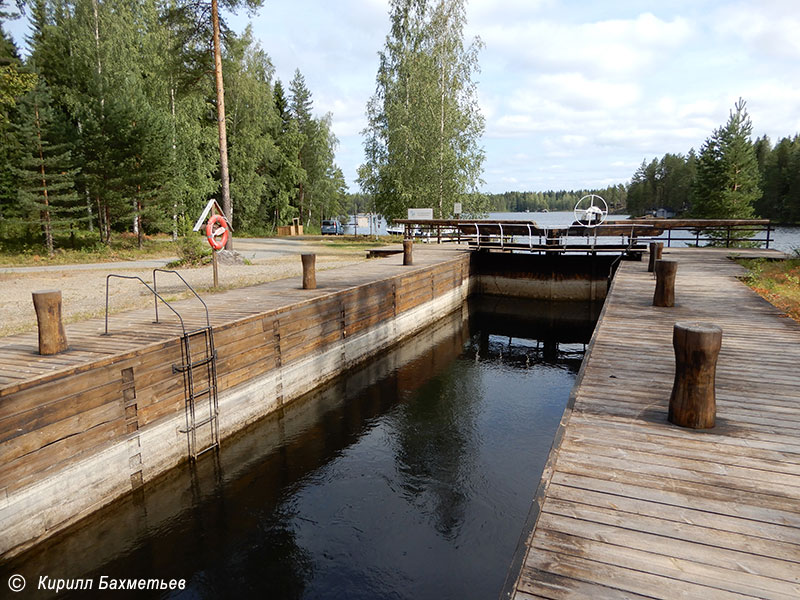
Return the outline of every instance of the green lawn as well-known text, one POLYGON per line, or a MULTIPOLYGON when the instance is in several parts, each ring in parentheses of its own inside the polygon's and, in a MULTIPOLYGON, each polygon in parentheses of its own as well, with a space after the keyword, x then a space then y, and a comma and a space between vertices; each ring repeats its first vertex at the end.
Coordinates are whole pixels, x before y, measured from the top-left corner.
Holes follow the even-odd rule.
POLYGON ((738 261, 745 266, 749 271, 744 280, 756 292, 795 320, 800 322, 800 257, 779 261, 771 261, 763 259, 743 259, 738 261))
POLYGON ((165 234, 153 237, 146 237, 142 249, 137 248, 137 237, 132 234, 114 234, 109 245, 100 242, 96 233, 81 232, 73 238, 56 239, 54 256, 49 256, 42 244, 17 241, 6 239, 0 246, 0 265, 5 267, 22 266, 55 265, 83 263, 108 262, 179 256, 179 250, 169 236, 165 234))

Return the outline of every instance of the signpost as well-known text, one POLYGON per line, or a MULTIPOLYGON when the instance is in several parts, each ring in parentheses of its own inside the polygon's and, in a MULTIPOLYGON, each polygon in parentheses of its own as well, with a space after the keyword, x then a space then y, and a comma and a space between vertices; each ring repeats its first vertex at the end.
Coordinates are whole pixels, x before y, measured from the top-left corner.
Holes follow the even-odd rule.
POLYGON ((433 208, 408 208, 408 220, 433 220, 433 208))
POLYGON ((217 251, 223 249, 233 230, 230 224, 226 221, 223 211, 215 200, 211 198, 205 207, 193 228, 195 232, 200 230, 210 213, 206 226, 206 236, 212 251, 213 286, 218 288, 218 264, 217 251))

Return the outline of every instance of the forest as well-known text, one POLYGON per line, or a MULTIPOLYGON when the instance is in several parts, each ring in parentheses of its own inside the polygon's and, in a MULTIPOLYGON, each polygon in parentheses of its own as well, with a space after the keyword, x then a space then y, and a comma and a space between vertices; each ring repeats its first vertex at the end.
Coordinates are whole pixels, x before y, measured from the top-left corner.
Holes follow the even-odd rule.
POLYGON ((680 215, 695 217, 736 218, 766 217, 777 223, 790 224, 800 223, 800 136, 783 137, 774 146, 766 135, 751 141, 752 123, 746 109, 746 103, 740 99, 731 111, 729 120, 706 140, 698 154, 691 148, 687 154, 666 154, 660 159, 645 160, 633 175, 627 191, 626 211, 634 215, 642 215, 659 208, 667 208, 680 215))
MULTIPOLYGON (((219 188, 219 159, 211 27, 206 1, 34 0, 26 6, 31 24, 24 61, 10 36, 3 31, 0 38, 0 234, 1 240, 43 238, 49 252, 68 235, 89 229, 100 243, 108 243, 113 232, 133 232, 141 242, 143 235, 167 232, 177 237, 219 188)), ((222 22, 222 67, 225 74, 225 99, 231 197, 236 198, 232 225, 237 232, 267 234, 298 216, 313 229, 323 217, 344 212, 346 184, 334 157, 337 141, 331 130, 331 115, 314 115, 312 93, 298 69, 286 86, 277 76, 267 54, 253 38, 249 28, 239 36, 222 22)), ((13 17, 5 3, 3 18, 13 17)))
MULTIPOLYGON (((773 144, 765 135, 752 141, 752 124, 743 99, 736 103, 728 121, 713 132, 700 149, 643 161, 629 182, 594 190, 480 193, 484 154, 480 141, 485 125, 477 102, 478 40, 464 40, 465 0, 389 0, 391 28, 379 57, 375 94, 366 105, 365 160, 358 173, 359 193, 350 193, 334 157, 338 142, 332 130, 332 114, 315 114, 312 94, 299 68, 285 84, 249 28, 239 35, 221 23, 221 66, 225 76, 224 95, 217 94, 209 2, 202 0, 30 0, 24 4, 30 24, 25 57, 8 34, 0 27, 0 250, 41 247, 51 256, 57 247, 75 247, 75 237, 108 246, 113 234, 134 237, 140 247, 147 236, 185 234, 209 198, 225 199, 225 171, 229 172, 232 224, 237 235, 268 235, 297 216, 312 234, 323 219, 369 211, 396 219, 410 207, 431 206, 438 217, 448 217, 458 202, 471 217, 493 211, 571 210, 580 197, 592 192, 604 196, 612 212, 642 215, 663 207, 690 217, 744 218, 763 217, 782 223, 800 223, 800 136, 786 137, 773 144), (227 142, 217 128, 227 127, 227 142)), ((229 11, 258 8, 263 0, 222 0, 229 11)), ((19 7, 0 0, 0 25, 19 7)))

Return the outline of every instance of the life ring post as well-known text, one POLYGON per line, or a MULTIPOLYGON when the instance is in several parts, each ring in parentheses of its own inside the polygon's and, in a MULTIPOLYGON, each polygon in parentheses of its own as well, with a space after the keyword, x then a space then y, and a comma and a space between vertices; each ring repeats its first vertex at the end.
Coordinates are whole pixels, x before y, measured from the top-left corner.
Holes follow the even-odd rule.
POLYGON ((215 250, 221 250, 225 247, 229 237, 230 228, 224 216, 219 214, 214 214, 208 221, 206 228, 206 235, 209 245, 215 250))
POLYGON ((219 286, 218 275, 218 261, 217 250, 212 249, 212 259, 213 281, 213 287, 216 288, 219 286))
POLYGON ((213 214, 206 224, 206 235, 208 242, 212 249, 213 288, 219 287, 218 272, 218 261, 217 252, 225 248, 229 238, 230 227, 223 215, 219 214, 213 214))

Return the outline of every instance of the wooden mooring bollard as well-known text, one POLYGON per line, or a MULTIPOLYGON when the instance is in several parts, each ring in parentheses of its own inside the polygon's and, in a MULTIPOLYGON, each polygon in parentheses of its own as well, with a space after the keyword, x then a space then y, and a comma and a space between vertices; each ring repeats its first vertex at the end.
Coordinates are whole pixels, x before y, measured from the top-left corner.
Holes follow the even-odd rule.
POLYGON ((650 242, 649 247, 649 255, 648 272, 654 272, 655 262, 656 260, 660 260, 662 257, 663 249, 664 245, 663 242, 650 242))
POLYGON ((716 366, 722 340, 722 328, 714 324, 689 322, 676 322, 673 329, 673 344, 676 364, 674 382, 669 404, 668 420, 673 424, 688 428, 701 429, 713 428, 715 424, 716 405, 715 400, 715 380, 716 366))
POLYGON ((664 307, 673 307, 675 302, 675 283, 678 263, 676 260, 656 260, 654 269, 657 281, 653 301, 653 306, 664 307))
POLYGON ((62 295, 60 290, 40 290, 32 292, 33 302, 37 318, 39 349, 39 355, 54 355, 67 349, 68 344, 62 320, 62 295))
POLYGON ((303 289, 316 289, 315 264, 315 254, 302 254, 301 257, 303 269, 303 289))
POLYGON ((403 265, 413 265, 413 240, 403 240, 403 265))

